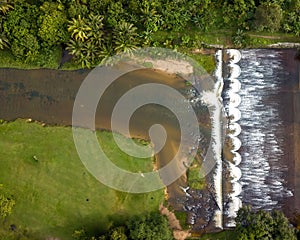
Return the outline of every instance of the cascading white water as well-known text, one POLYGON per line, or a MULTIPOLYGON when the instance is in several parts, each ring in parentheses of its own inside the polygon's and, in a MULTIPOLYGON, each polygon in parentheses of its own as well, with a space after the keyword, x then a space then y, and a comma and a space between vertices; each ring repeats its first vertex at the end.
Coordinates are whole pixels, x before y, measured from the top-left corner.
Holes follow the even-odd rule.
POLYGON ((224 163, 226 166, 229 176, 224 179, 224 181, 228 181, 227 186, 227 191, 229 192, 224 192, 225 198, 228 200, 224 204, 224 217, 226 218, 226 222, 223 224, 227 227, 235 226, 234 218, 236 217, 236 214, 242 203, 239 197, 242 191, 241 185, 238 181, 240 180, 242 174, 240 169, 238 166, 241 162, 241 155, 237 152, 240 148, 242 144, 238 137, 241 132, 241 126, 237 123, 242 117, 240 110, 238 108, 242 100, 239 94, 241 88, 241 84, 238 79, 241 73, 241 68, 236 64, 241 60, 241 55, 239 51, 232 49, 228 49, 225 53, 229 58, 228 66, 230 70, 229 75, 224 81, 228 81, 228 87, 226 92, 228 101, 226 108, 227 110, 229 120, 227 137, 230 139, 231 145, 231 152, 234 156, 233 159, 224 159, 224 163))
POLYGON ((204 92, 202 98, 201 96, 201 101, 205 103, 209 106, 212 122, 212 142, 213 140, 212 148, 213 156, 209 156, 215 159, 209 161, 213 161, 215 165, 213 171, 213 175, 214 197, 218 208, 215 209, 214 216, 215 227, 218 228, 223 229, 223 211, 222 174, 222 159, 221 154, 222 150, 223 128, 223 108, 221 95, 223 88, 222 63, 222 52, 220 49, 216 54, 217 65, 216 70, 214 75, 216 80, 214 90, 210 92, 204 92))
POLYGON ((240 79, 242 87, 238 94, 243 98, 239 108, 242 114, 240 121, 242 128, 241 138, 243 143, 242 158, 243 160, 240 165, 242 172, 241 182, 243 189, 241 196, 243 203, 250 204, 255 208, 269 210, 278 207, 278 203, 284 198, 292 194, 285 186, 285 181, 283 177, 287 168, 281 161, 284 156, 283 144, 284 140, 283 123, 279 114, 280 104, 278 96, 281 85, 285 79, 283 66, 279 51, 271 50, 242 50, 242 58, 239 64, 242 69, 240 79))

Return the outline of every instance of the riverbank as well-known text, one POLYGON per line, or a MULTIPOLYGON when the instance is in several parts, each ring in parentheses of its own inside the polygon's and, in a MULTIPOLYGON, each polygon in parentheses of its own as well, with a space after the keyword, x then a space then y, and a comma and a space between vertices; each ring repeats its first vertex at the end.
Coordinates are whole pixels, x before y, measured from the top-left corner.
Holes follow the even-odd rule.
MULTIPOLYGON (((208 73, 212 73, 215 68, 215 62, 214 55, 217 49, 230 48, 292 48, 299 47, 300 43, 300 38, 292 34, 282 33, 274 33, 262 32, 258 33, 250 31, 248 32, 244 32, 240 38, 242 39, 241 43, 236 43, 234 40, 234 31, 230 30, 218 30, 210 32, 201 32, 197 29, 190 28, 188 33, 184 32, 156 32, 153 37, 153 47, 159 47, 173 49, 184 54, 186 54, 196 60, 208 73), (182 42, 182 38, 186 38, 186 42, 182 42), (169 41, 169 45, 165 43, 169 41)), ((77 70, 82 69, 81 64, 75 62, 75 61, 71 56, 66 62, 64 59, 64 55, 61 47, 54 47, 47 57, 41 56, 42 61, 38 64, 34 63, 26 63, 23 61, 18 61, 9 50, 0 50, 0 68, 33 69, 45 68, 50 69, 73 70, 77 70)))

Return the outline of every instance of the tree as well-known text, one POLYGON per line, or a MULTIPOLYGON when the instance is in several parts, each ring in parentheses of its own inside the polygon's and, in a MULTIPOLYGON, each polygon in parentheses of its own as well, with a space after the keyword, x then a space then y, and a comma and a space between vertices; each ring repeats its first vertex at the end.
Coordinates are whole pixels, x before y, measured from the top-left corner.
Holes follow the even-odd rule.
POLYGON ((278 4, 270 2, 265 2, 260 5, 257 8, 255 12, 254 19, 255 17, 254 24, 254 28, 258 31, 264 31, 264 30, 272 32, 277 31, 279 30, 281 26, 282 14, 282 10, 280 6, 278 4))
POLYGON ((69 22, 68 30, 71 34, 71 37, 76 40, 79 40, 83 42, 88 39, 89 32, 91 31, 91 28, 88 24, 85 18, 82 18, 80 15, 76 18, 74 18, 70 21, 69 22))
POLYGON ((287 8, 286 10, 285 8, 284 14, 283 27, 284 31, 293 33, 297 36, 300 36, 300 0, 292 0, 287 8))
POLYGON ((89 68, 99 63, 102 58, 102 52, 104 40, 103 21, 103 16, 91 13, 87 18, 81 18, 79 15, 77 19, 74 18, 71 22, 70 20, 69 24, 68 31, 71 32, 71 38, 67 44, 67 50, 71 52, 75 57, 78 63, 81 63, 82 67, 87 67, 89 68))
POLYGON ((10 3, 5 0, 4 0, 0 2, 0 49, 2 50, 9 47, 9 41, 7 37, 5 32, 4 31, 3 24, 6 19, 6 15, 9 11, 13 9, 13 7, 10 3))
POLYGON ((16 58, 26 62, 32 62, 36 61, 39 53, 40 48, 40 44, 38 40, 38 34, 37 20, 39 11, 37 6, 29 4, 25 2, 18 2, 12 10, 7 13, 6 19, 3 25, 4 31, 8 39, 11 44, 11 50, 13 54, 16 58))
POLYGON ((292 240, 296 240, 295 231, 289 225, 287 218, 280 211, 274 210, 270 213, 262 210, 255 212, 248 206, 241 208, 238 212, 236 219, 236 232, 239 240, 292 240))
POLYGON ((2 14, 6 15, 12 8, 13 10, 13 6, 6 0, 1 0, 0 5, 0 12, 2 12, 2 14))
POLYGON ((140 240, 138 239, 147 240, 157 239, 164 240, 169 240, 173 239, 173 235, 168 225, 168 222, 166 218, 158 213, 154 213, 146 214, 133 219, 128 222, 127 226, 129 230, 129 238, 131 239, 140 240))
POLYGON ((121 1, 110 1, 110 3, 107 8, 105 17, 107 25, 113 29, 118 26, 121 21, 126 21, 127 17, 127 13, 125 8, 123 6, 121 1))
POLYGON ((236 28, 247 29, 248 29, 248 20, 251 19, 255 9, 255 4, 254 0, 237 0, 233 1, 224 1, 223 8, 223 16, 224 22, 227 26, 228 28, 228 25, 236 28))
POLYGON ((44 2, 40 9, 42 13, 39 17, 38 20, 39 29, 38 31, 38 35, 41 39, 43 43, 43 45, 47 47, 51 47, 62 43, 67 42, 68 38, 67 25, 67 20, 66 13, 63 11, 58 8, 60 8, 58 3, 46 2, 44 2))

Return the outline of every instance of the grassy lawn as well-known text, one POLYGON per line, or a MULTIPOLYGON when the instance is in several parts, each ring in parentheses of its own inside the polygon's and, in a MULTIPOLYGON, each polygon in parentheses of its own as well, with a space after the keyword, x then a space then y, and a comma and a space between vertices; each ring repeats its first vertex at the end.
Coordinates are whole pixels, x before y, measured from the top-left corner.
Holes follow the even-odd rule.
MULTIPOLYGON (((71 127, 44 127, 35 123, 27 123, 21 119, 13 122, 0 124, 0 180, 13 196, 16 202, 12 213, 4 224, 0 225, 1 232, 12 224, 16 225, 17 229, 26 229, 29 235, 42 239, 51 236, 63 239, 71 239, 72 232, 76 229, 86 228, 91 234, 107 230, 113 223, 121 223, 130 216, 149 211, 157 210, 160 202, 163 202, 164 196, 162 190, 146 194, 129 194, 116 191, 107 187, 100 183, 88 173, 78 157, 73 141, 71 127)), ((125 167, 133 171, 152 171, 152 159, 134 159, 127 156, 114 145, 111 134, 107 132, 99 132, 100 137, 103 141, 102 147, 117 165, 125 167)))
POLYGON ((236 238, 235 233, 234 231, 226 230, 218 233, 214 233, 206 234, 202 236, 199 238, 197 239, 202 240, 235 240, 236 238))
POLYGON ((201 166, 195 159, 193 163, 190 167, 187 172, 187 175, 189 186, 194 189, 198 189, 200 190, 204 188, 206 183, 205 181, 205 177, 200 177, 200 172, 201 166))

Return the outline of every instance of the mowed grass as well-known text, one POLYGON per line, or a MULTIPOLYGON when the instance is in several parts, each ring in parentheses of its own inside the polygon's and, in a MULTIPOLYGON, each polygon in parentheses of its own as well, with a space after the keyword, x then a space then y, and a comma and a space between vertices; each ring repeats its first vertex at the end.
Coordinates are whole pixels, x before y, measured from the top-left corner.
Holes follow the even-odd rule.
MULTIPOLYGON (((17 228, 27 229, 31 236, 43 239, 50 237, 58 237, 62 239, 72 239, 72 234, 75 229, 85 228, 90 234, 94 234, 105 231, 113 224, 121 224, 131 216, 157 210, 164 197, 162 190, 146 194, 130 194, 116 191, 98 182, 85 168, 77 155, 72 136, 72 131, 70 127, 43 127, 39 124, 33 123, 28 123, 23 120, 17 120, 13 122, 0 124, 0 181, 14 197, 16 204, 11 215, 7 219, 4 225, 0 225, 1 228, 7 228, 11 224, 15 224, 17 228)), ((114 159, 115 164, 125 165, 133 171, 152 171, 153 165, 152 159, 135 159, 128 156, 116 147, 110 132, 100 132, 102 147, 110 158, 114 159)))
POLYGON ((206 234, 200 237, 199 240, 233 240, 237 239, 236 233, 232 230, 225 230, 223 231, 218 233, 214 233, 206 234))

